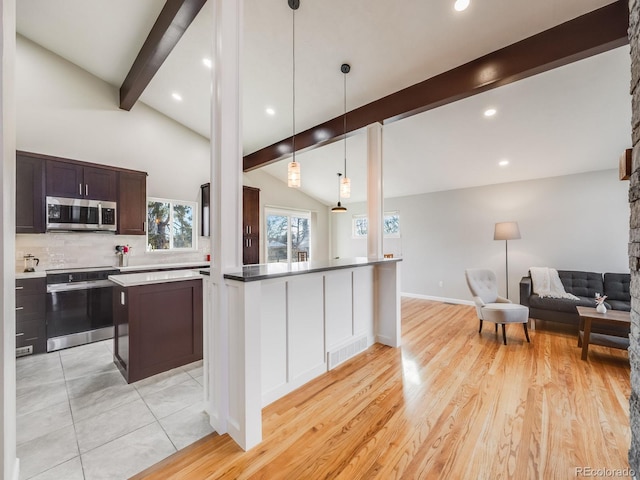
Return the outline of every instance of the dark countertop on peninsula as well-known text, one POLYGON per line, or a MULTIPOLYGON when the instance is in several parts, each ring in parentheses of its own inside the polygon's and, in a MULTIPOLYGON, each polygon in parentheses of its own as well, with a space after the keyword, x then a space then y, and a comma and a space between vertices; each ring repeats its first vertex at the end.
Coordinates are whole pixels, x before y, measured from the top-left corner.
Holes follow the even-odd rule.
MULTIPOLYGON (((374 260, 369 259, 365 257, 356 257, 319 261, 263 264, 244 266, 241 272, 224 274, 223 278, 243 282, 248 282, 318 272, 380 264, 398 262, 402 260, 401 258, 385 258, 374 260)), ((206 275, 210 273, 205 270, 199 272, 206 275)))

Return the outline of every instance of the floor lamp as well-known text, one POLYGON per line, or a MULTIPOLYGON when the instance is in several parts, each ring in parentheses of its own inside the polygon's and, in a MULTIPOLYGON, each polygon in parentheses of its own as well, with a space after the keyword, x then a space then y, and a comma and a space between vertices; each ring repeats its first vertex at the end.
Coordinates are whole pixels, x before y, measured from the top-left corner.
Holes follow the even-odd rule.
POLYGON ((517 222, 501 222, 495 224, 494 236, 494 240, 505 240, 505 263, 506 285, 506 298, 509 299, 508 261, 508 241, 511 240, 520 239, 521 237, 517 222))

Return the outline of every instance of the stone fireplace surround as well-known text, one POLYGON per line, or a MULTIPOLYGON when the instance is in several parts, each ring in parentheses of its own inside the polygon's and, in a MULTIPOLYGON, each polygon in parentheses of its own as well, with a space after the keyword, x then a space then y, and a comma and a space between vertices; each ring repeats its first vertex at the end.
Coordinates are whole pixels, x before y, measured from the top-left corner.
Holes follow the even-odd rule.
POLYGON ((629 198, 631 215, 630 220, 629 255, 631 275, 631 329, 629 353, 631 372, 630 416, 631 442, 629 453, 630 468, 636 472, 636 479, 640 473, 640 0, 629 0, 630 20, 628 32, 631 50, 631 82, 630 89, 632 96, 632 137, 633 151, 632 174, 630 180, 629 198))

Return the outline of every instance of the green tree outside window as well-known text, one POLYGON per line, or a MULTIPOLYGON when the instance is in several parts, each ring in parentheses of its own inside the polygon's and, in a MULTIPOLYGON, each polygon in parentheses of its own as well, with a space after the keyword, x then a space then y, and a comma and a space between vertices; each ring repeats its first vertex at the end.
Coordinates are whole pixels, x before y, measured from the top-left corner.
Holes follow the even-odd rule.
POLYGON ((148 220, 147 239, 148 251, 161 251, 183 249, 196 249, 194 234, 196 227, 195 219, 196 203, 190 202, 149 198, 148 203, 148 220))

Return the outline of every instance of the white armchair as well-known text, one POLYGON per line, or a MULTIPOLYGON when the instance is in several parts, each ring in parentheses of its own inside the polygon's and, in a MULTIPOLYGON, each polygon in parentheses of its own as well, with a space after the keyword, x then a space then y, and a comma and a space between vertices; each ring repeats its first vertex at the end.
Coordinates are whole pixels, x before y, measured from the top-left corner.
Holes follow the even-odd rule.
POLYGON ((467 284, 472 294, 480 324, 479 329, 479 333, 481 333, 484 320, 495 322, 496 332, 499 323, 502 327, 503 341, 506 346, 506 339, 505 324, 510 323, 522 323, 524 328, 525 335, 527 342, 530 342, 527 326, 529 313, 529 309, 525 306, 511 303, 511 301, 498 295, 496 275, 493 271, 486 269, 466 269, 465 274, 467 284))

